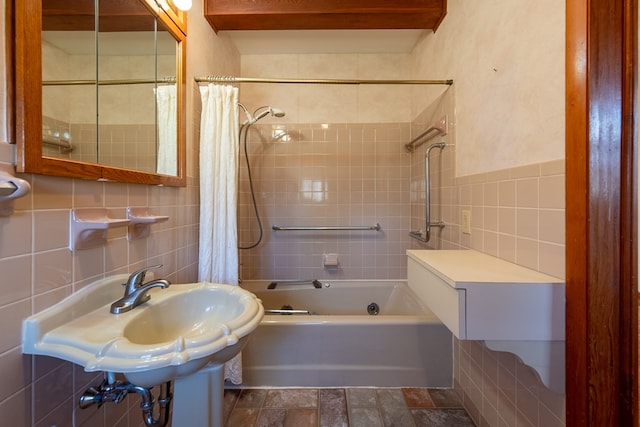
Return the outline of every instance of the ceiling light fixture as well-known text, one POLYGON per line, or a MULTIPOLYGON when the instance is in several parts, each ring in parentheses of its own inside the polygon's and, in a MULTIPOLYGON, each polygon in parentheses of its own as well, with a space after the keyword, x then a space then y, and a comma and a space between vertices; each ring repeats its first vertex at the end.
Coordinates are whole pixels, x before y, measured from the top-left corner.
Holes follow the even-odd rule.
POLYGON ((192 6, 192 0, 172 0, 173 4, 179 9, 183 11, 188 11, 192 6))

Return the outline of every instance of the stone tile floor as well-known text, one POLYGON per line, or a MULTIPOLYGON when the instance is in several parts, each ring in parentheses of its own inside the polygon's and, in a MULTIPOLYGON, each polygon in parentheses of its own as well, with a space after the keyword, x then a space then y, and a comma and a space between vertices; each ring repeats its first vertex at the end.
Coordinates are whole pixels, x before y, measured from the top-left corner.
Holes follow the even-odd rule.
POLYGON ((415 427, 439 426, 454 427, 473 427, 474 423, 465 411, 456 393, 451 389, 405 388, 337 388, 331 389, 225 389, 225 426, 230 427, 415 427))

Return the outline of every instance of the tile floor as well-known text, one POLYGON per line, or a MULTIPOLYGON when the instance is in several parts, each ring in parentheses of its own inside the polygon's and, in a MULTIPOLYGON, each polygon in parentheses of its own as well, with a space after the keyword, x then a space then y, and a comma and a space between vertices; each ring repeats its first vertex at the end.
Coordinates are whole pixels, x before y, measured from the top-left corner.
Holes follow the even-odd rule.
POLYGON ((225 389, 225 422, 227 427, 388 427, 422 427, 432 426, 461 427, 473 427, 474 423, 465 411, 456 393, 450 389, 404 388, 338 388, 332 389, 225 389))

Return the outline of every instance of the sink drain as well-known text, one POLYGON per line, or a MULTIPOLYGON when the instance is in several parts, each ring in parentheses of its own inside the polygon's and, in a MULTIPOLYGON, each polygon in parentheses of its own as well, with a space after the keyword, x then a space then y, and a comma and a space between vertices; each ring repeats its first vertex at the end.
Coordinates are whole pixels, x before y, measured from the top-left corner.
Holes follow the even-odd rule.
POLYGON ((367 311, 369 315, 378 315, 379 313, 379 307, 377 303, 373 302, 367 306, 367 311))

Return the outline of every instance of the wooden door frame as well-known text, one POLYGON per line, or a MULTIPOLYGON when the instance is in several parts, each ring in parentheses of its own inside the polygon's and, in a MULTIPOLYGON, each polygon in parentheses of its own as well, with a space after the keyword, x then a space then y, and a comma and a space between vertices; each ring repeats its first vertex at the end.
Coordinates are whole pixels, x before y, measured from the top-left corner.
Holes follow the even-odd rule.
POLYGON ((638 365, 637 194, 637 0, 566 0, 566 7, 566 54, 566 231, 566 382, 567 426, 638 426, 638 365))

